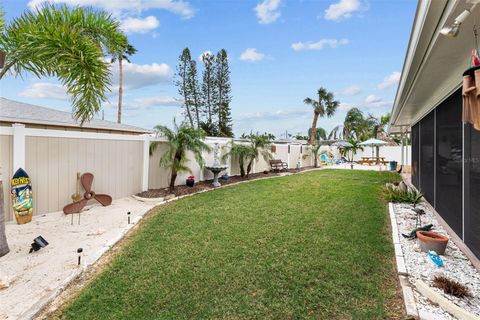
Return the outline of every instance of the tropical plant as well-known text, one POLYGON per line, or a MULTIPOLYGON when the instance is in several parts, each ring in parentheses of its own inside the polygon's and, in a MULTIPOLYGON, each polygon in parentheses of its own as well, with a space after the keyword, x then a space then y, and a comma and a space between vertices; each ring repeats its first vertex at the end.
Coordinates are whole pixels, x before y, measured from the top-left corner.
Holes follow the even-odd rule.
POLYGON ((308 97, 304 99, 304 103, 313 106, 314 115, 312 125, 313 130, 310 130, 310 135, 309 144, 314 144, 315 138, 317 123, 319 117, 323 117, 325 116, 330 117, 334 115, 339 105, 338 101, 334 100, 334 96, 333 93, 327 91, 325 88, 321 87, 317 92, 318 96, 318 101, 308 97))
POLYGON ((102 102, 106 100, 106 94, 110 89, 110 72, 107 64, 103 59, 105 55, 117 51, 126 41, 125 35, 120 31, 119 22, 104 11, 97 11, 91 8, 76 7, 72 8, 65 6, 56 7, 52 5, 46 4, 34 11, 26 11, 19 18, 15 18, 0 34, 0 51, 6 52, 6 63, 0 74, 0 79, 11 69, 17 76, 25 72, 33 73, 36 77, 53 76, 59 79, 71 98, 74 116, 82 122, 89 120, 100 110, 102 102))
MULTIPOLYGON (((316 142, 327 139, 327 137, 325 129, 321 128, 316 128, 314 135, 314 138, 316 142)), ((309 128, 308 133, 309 138, 311 136, 311 132, 312 128, 309 128)))
POLYGON ((351 144, 351 146, 339 148, 340 152, 340 153, 343 157, 347 158, 348 162, 350 162, 352 170, 353 168, 353 159, 355 155, 359 150, 363 150, 363 146, 360 145, 360 141, 352 139, 348 139, 347 141, 351 144))
POLYGON ((245 165, 248 160, 251 156, 251 149, 248 145, 240 143, 236 143, 232 141, 230 151, 221 158, 225 160, 229 157, 233 159, 237 159, 238 161, 240 172, 241 177, 243 178, 246 176, 246 172, 245 165))
POLYGON ((423 195, 415 189, 411 188, 401 188, 393 184, 387 184, 383 189, 383 195, 386 200, 390 202, 397 203, 407 203, 411 204, 414 208, 421 202, 423 195))
MULTIPOLYGON (((82 123, 92 118, 100 109, 102 102, 106 100, 106 94, 110 89, 110 73, 104 58, 106 54, 118 51, 118 46, 125 43, 125 35, 119 30, 119 22, 105 12, 80 7, 70 8, 66 6, 56 7, 52 5, 44 5, 34 12, 27 11, 6 26, 2 13, 0 20, 0 51, 6 52, 6 62, 0 73, 1 80, 10 69, 16 75, 20 75, 25 72, 33 73, 36 77, 53 76, 58 78, 71 96, 74 117, 82 123)), ((9 252, 5 236, 3 200, 3 185, 0 179, 0 257, 9 252)))
POLYGON ((117 122, 120 123, 122 122, 122 107, 123 85, 123 62, 124 60, 130 63, 129 57, 136 53, 137 49, 127 42, 125 45, 120 47, 118 52, 113 52, 111 62, 113 63, 118 61, 119 73, 119 78, 118 99, 117 122))
MULTIPOLYGON (((169 148, 161 157, 159 165, 165 167, 170 168, 171 171, 169 187, 169 192, 173 193, 177 176, 180 172, 191 172, 191 168, 187 167, 188 160, 187 153, 188 151, 192 152, 196 160, 200 167, 203 167, 204 161, 202 154, 205 151, 210 152, 211 148, 202 140, 206 137, 204 131, 193 128, 185 123, 183 123, 179 126, 174 122, 174 129, 172 130, 166 126, 160 125, 156 126, 155 129, 157 136, 166 137, 169 148)), ((151 156, 161 142, 159 141, 151 142, 150 149, 150 154, 151 156)))
POLYGON ((263 135, 255 135, 250 137, 250 146, 249 144, 250 151, 249 162, 247 166, 247 173, 247 178, 253 166, 253 162, 261 157, 262 157, 267 161, 272 159, 271 151, 271 142, 268 137, 269 136, 263 135))

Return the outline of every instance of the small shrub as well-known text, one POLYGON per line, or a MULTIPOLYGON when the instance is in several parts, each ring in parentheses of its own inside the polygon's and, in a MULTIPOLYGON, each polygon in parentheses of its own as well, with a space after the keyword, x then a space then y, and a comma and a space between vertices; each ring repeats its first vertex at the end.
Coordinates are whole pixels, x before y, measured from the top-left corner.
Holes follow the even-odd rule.
POLYGON ((413 205, 414 207, 421 202, 421 198, 424 196, 421 193, 414 189, 408 189, 410 188, 403 189, 393 184, 387 184, 383 190, 383 195, 386 200, 390 202, 397 203, 408 203, 413 205))
POLYGON ((443 276, 436 276, 433 281, 434 286, 441 289, 447 294, 452 295, 459 298, 467 297, 471 297, 471 295, 467 287, 455 281, 449 279, 443 276))

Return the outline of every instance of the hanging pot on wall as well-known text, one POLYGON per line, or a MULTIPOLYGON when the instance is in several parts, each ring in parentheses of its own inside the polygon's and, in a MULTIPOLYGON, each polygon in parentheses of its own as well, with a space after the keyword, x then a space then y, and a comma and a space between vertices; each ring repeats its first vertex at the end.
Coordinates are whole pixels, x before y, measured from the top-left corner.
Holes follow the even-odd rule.
POLYGON ((0 51, 0 68, 3 68, 5 63, 6 55, 7 54, 3 51, 0 51))

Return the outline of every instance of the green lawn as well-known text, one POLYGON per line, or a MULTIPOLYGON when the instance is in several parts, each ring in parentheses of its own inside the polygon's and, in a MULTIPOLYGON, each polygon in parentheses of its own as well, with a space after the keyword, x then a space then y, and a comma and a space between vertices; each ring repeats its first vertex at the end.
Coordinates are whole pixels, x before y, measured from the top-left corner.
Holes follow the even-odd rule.
POLYGON ((160 208, 127 243, 122 251, 113 261, 60 315, 66 319, 303 319, 350 319, 401 318, 393 259, 393 252, 388 223, 386 203, 380 197, 380 187, 397 176, 388 173, 340 170, 323 170, 279 178, 251 182, 189 197, 160 208))

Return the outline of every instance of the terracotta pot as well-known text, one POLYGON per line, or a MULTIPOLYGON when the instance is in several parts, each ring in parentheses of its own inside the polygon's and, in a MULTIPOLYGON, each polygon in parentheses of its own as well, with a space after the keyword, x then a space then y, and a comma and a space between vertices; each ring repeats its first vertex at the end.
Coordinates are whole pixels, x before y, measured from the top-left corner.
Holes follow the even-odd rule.
POLYGON ((440 255, 444 255, 446 247, 448 243, 449 239, 448 237, 431 231, 417 231, 416 234, 418 239, 419 239, 421 251, 425 252, 434 251, 440 255))

